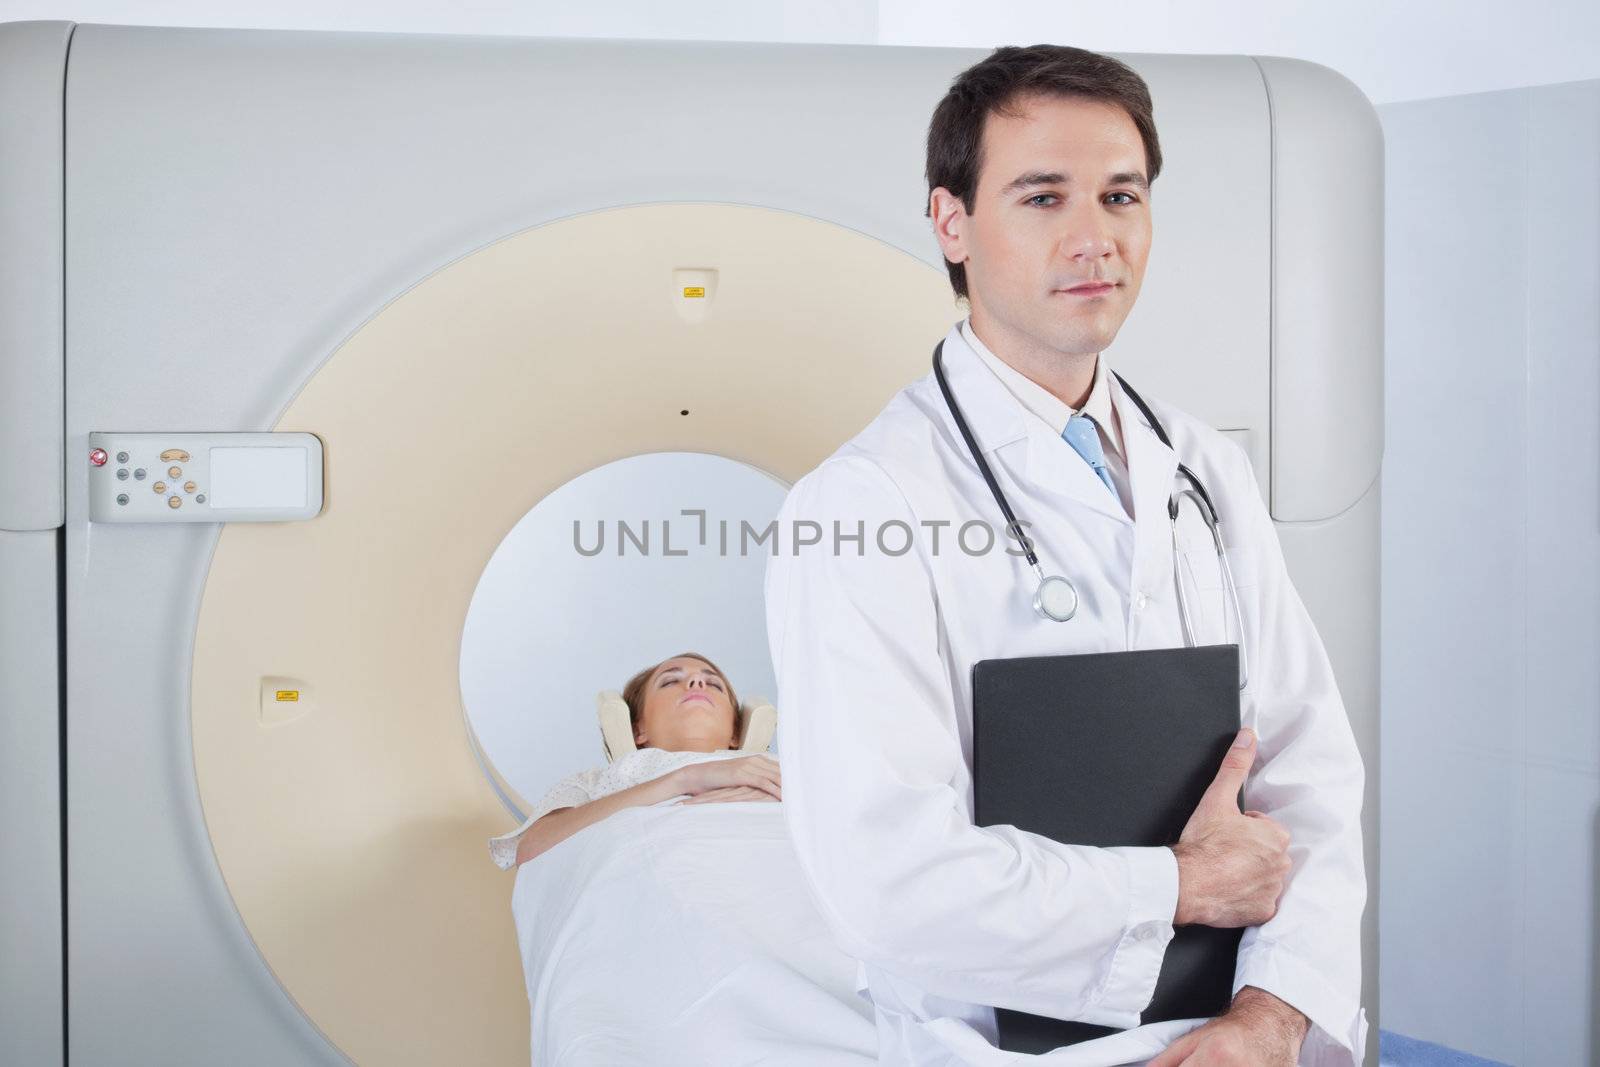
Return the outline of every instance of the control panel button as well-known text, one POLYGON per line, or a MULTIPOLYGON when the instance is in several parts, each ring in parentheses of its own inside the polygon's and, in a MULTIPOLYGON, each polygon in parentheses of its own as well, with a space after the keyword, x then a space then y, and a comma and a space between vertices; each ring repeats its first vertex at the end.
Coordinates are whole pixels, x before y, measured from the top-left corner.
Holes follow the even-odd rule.
POLYGON ((133 473, 134 480, 143 480, 146 476, 146 471, 142 468, 136 468, 133 473))
POLYGON ((129 476, 129 472, 127 468, 119 468, 116 473, 117 479, 123 481, 127 480, 129 476))
POLYGON ((167 490, 167 486, 165 482, 158 481, 152 485, 152 490, 159 495, 165 494, 167 490))
POLYGON ((176 461, 182 463, 186 463, 190 461, 190 454, 184 450, 175 448, 166 450, 161 453, 160 458, 163 462, 171 462, 176 461))
POLYGON ((194 493, 197 487, 196 483, 192 481, 184 482, 184 491, 188 493, 194 493))
POLYGON ((206 497, 204 493, 200 493, 195 498, 197 503, 206 503, 206 497))
POLYGON ((101 466, 105 465, 109 457, 107 452, 104 449, 96 448, 91 451, 89 458, 92 465, 101 466))
POLYGON ((182 468, 176 465, 169 468, 168 472, 169 476, 175 479, 179 478, 182 474, 182 468))
POLYGON ((119 464, 126 464, 129 460, 129 454, 124 451, 117 453, 116 459, 119 464))
POLYGON ((128 494, 119 494, 116 499, 119 505, 126 505, 129 500, 128 494))
POLYGON ((175 509, 181 507, 182 503, 182 498, 176 495, 174 495, 169 497, 167 501, 169 508, 175 509))

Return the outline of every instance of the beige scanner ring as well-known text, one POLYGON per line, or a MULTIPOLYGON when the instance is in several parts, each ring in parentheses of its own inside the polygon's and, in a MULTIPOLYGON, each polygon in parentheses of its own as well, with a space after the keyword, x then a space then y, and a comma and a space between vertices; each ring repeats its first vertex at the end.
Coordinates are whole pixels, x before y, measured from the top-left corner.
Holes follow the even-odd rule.
MULTIPOLYGON (((651 451, 701 451, 747 462, 792 484, 867 423, 899 388, 927 373, 926 352, 957 316, 943 270, 837 224, 770 209, 710 204, 662 204, 603 210, 523 231, 450 264, 396 299, 356 332, 306 385, 275 429, 315 432, 325 444, 326 508, 306 523, 228 525, 221 533, 202 598, 192 671, 192 727, 196 773, 208 832, 226 885, 263 959, 294 1002, 343 1053, 359 1064, 527 1064, 529 1012, 510 909, 512 876, 491 865, 484 840, 515 825, 480 768, 461 704, 457 659, 466 612, 478 579, 502 536, 543 496, 579 474, 614 460, 651 451), (270 702, 274 690, 298 695, 287 710, 270 702)), ((605 640, 575 614, 573 640, 605 640)), ((551 710, 592 720, 593 707, 551 710)), ((621 681, 595 678, 596 691, 621 681)))

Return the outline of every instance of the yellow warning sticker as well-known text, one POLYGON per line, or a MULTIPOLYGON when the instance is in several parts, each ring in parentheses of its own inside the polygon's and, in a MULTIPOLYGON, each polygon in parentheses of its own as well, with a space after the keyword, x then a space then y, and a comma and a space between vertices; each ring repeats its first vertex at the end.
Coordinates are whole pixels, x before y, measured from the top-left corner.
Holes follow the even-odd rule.
POLYGON ((279 702, 298 702, 299 694, 299 690, 276 690, 276 700, 279 702))
POLYGON ((686 298, 705 298, 705 287, 695 287, 684 287, 682 295, 686 298))

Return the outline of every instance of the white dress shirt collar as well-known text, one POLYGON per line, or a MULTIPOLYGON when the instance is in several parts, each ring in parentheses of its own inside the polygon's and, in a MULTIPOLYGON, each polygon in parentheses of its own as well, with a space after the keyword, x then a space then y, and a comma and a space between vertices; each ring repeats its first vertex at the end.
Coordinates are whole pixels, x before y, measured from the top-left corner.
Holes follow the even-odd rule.
MULTIPOLYGON (((1058 437, 1064 432, 1068 421, 1077 411, 1048 390, 996 356, 977 336, 970 326, 970 315, 959 324, 962 337, 996 375, 1022 406, 1045 422, 1058 437)), ((1097 358, 1092 386, 1081 412, 1094 419, 1102 431, 1102 438, 1120 457, 1124 455, 1120 428, 1113 405, 1105 356, 1102 352, 1097 358)))

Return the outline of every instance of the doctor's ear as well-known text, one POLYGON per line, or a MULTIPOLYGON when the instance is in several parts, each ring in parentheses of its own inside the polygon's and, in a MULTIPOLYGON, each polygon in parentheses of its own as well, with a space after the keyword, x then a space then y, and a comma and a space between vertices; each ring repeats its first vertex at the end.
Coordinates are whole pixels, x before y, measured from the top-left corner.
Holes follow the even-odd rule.
POLYGON ((935 236, 939 243, 945 259, 953 263, 962 263, 969 257, 964 245, 967 211, 962 201, 942 185, 932 190, 929 195, 928 213, 932 221, 935 236))

